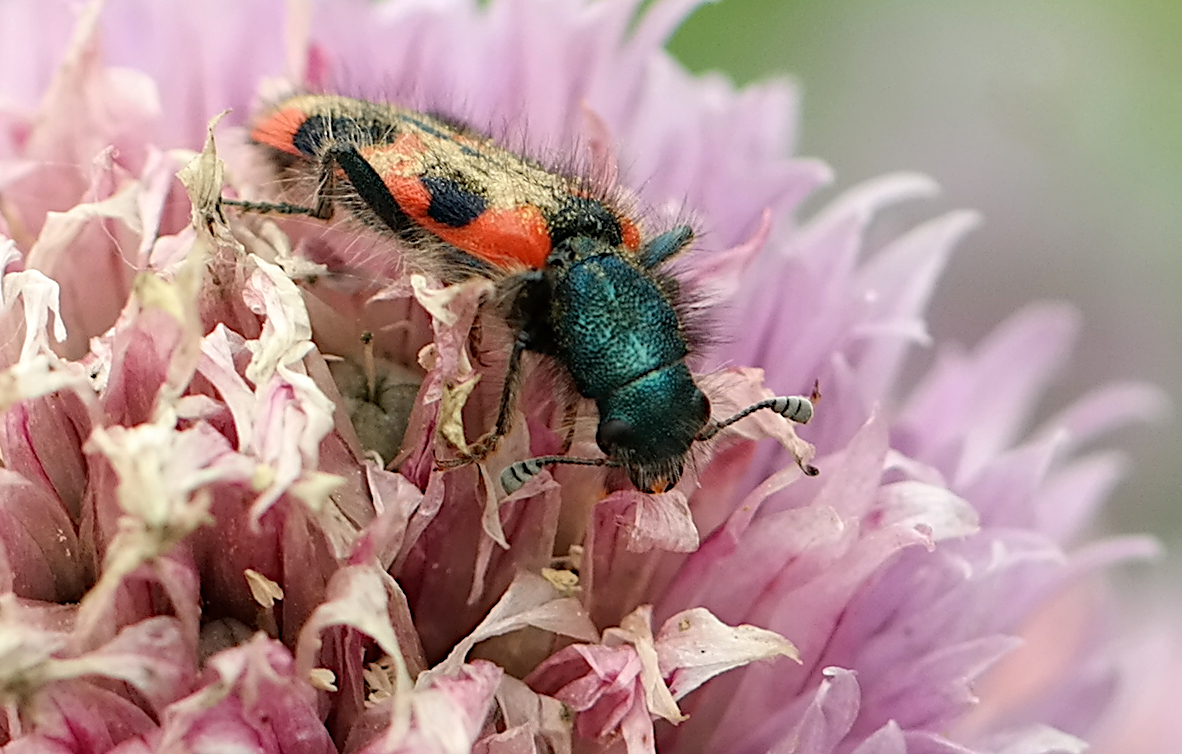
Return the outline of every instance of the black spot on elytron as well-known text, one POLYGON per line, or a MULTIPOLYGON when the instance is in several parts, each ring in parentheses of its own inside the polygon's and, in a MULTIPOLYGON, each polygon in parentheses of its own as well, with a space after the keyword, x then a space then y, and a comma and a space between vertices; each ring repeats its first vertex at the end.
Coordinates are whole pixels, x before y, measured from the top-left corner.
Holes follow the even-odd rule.
POLYGON ((433 220, 450 227, 459 228, 466 226, 483 213, 487 207, 487 201, 483 196, 451 178, 439 176, 423 176, 419 180, 432 196, 427 215, 433 220))
POLYGON ((297 130, 293 137, 293 146, 302 153, 308 155, 315 155, 319 152, 319 148, 324 139, 327 128, 327 119, 319 115, 314 115, 306 119, 297 130))
POLYGON ((584 237, 599 240, 611 246, 619 246, 623 243, 621 228, 615 215, 599 200, 581 197, 568 197, 554 214, 548 219, 552 244, 555 248, 564 240, 576 237, 584 237))
POLYGON ((321 154, 326 148, 336 145, 359 147, 382 142, 389 138, 389 128, 375 121, 364 122, 348 117, 329 117, 321 115, 313 115, 306 119, 293 136, 293 146, 303 154, 314 156, 321 154))

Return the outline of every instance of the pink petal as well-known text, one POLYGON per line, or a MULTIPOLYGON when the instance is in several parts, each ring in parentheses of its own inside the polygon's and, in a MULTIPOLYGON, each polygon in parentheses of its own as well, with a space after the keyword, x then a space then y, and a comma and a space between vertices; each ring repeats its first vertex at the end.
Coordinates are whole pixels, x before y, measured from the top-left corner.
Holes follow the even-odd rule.
POLYGON ((902 669, 885 682, 864 690, 864 704, 877 710, 890 709, 892 718, 906 728, 925 728, 938 726, 960 714, 977 700, 972 690, 975 681, 990 667, 1020 644, 1020 640, 1011 637, 993 636, 941 648, 926 656, 917 658, 909 667, 902 669))
POLYGON ((664 678, 651 628, 652 606, 644 605, 639 607, 622 620, 619 628, 608 629, 604 634, 604 646, 613 646, 624 642, 633 646, 640 661, 640 683, 649 712, 676 724, 685 720, 664 678))
POLYGON ((924 528, 934 543, 946 539, 963 538, 979 531, 977 511, 966 501, 945 488, 916 481, 903 481, 880 486, 878 506, 875 511, 864 521, 864 525, 876 527, 897 525, 924 528))
POLYGON ((687 270, 687 277, 695 281, 696 285, 708 291, 705 297, 708 302, 724 302, 732 299, 736 294, 747 269, 763 250, 770 236, 773 220, 771 211, 765 208, 758 227, 749 239, 726 250, 712 254, 687 270))
POLYGON ((1059 305, 1030 306, 1014 315, 1002 325, 966 359, 944 358, 914 393, 902 418, 904 427, 924 427, 925 443, 923 450, 909 453, 920 459, 929 458, 940 445, 958 434, 965 433, 965 445, 956 467, 953 484, 969 482, 991 458, 1013 442, 1038 395, 1063 361, 1078 328, 1078 316, 1073 309, 1059 305))
POLYGON ((190 645, 185 642, 178 621, 172 618, 158 617, 137 623, 122 630, 114 639, 98 649, 68 662, 68 673, 79 675, 96 675, 125 681, 136 688, 157 712, 189 692, 195 679, 196 671, 190 645))
MULTIPOLYGON (((951 213, 921 225, 892 242, 859 270, 858 287, 866 309, 862 315, 879 330, 884 331, 884 326, 904 329, 911 322, 924 337, 923 344, 928 340, 923 315, 938 279, 958 241, 979 222, 978 214, 963 211, 951 213)), ((884 337, 870 337, 867 350, 856 362, 863 394, 874 401, 883 398, 894 383, 911 343, 903 339, 884 337)))
POLYGON ((999 754, 1082 754, 1090 749, 1087 742, 1045 725, 1035 725, 1022 729, 1009 731, 992 737, 985 745, 999 754))
POLYGON ((1075 538, 1107 498, 1115 486, 1126 474, 1129 464, 1125 454, 1117 452, 1100 452, 1084 456, 1053 472, 1043 485, 1038 495, 1036 513, 1039 529, 1057 542, 1067 542, 1075 538))
POLYGON ((644 553, 656 549, 672 552, 692 552, 697 549, 699 542, 698 535, 684 494, 677 490, 667 493, 650 495, 630 490, 615 492, 597 505, 604 517, 614 514, 615 521, 633 519, 624 529, 627 537, 625 546, 629 552, 644 553))
POLYGON ((373 497, 373 505, 377 514, 359 538, 351 558, 354 564, 361 564, 371 558, 376 558, 383 568, 389 568, 406 543, 407 527, 412 516, 419 508, 424 499, 424 494, 401 474, 386 471, 368 463, 365 468, 369 488, 373 497))
POLYGON ((1101 387, 1077 400, 1066 409, 1046 422, 1042 433, 1049 433, 1060 429, 1066 430, 1068 441, 1064 448, 1064 453, 1072 452, 1081 445, 1134 421, 1141 422, 1160 421, 1171 414, 1171 401, 1163 391, 1155 386, 1137 382, 1118 382, 1101 387))
POLYGON ((844 540, 845 526, 834 510, 827 507, 810 506, 766 516, 739 543, 729 539, 723 531, 708 539, 679 572, 666 597, 667 605, 705 604, 728 620, 742 620, 760 595, 770 588, 787 589, 813 578, 831 566, 834 551, 844 540))
POLYGON ((981 515, 983 526, 1031 528, 1034 522, 1034 503, 1036 494, 1046 477, 1060 445, 1059 437, 1052 437, 1004 452, 993 458, 980 469, 972 482, 959 488, 964 497, 972 502, 981 515))
MULTIPOLYGON (((333 428, 333 406, 310 378, 280 366, 275 374, 260 390, 258 396, 258 412, 255 418, 256 431, 250 451, 259 460, 269 464, 274 473, 267 487, 251 505, 252 514, 257 521, 286 492, 296 492, 296 481, 313 479, 319 463, 319 444, 333 428)), ((323 492, 323 498, 334 488, 329 486, 323 492)))
POLYGON ((147 733, 156 728, 152 717, 133 702, 111 690, 81 680, 56 686, 38 697, 30 715, 34 735, 15 741, 4 750, 48 752, 59 751, 61 747, 70 752, 103 752, 122 742, 147 733))
POLYGON ((550 656, 527 677, 526 682, 532 689, 555 696, 554 692, 561 690, 567 704, 579 711, 589 709, 612 685, 624 689, 639 673, 639 661, 634 651, 626 648, 616 647, 611 648, 598 645, 571 645, 550 656), (622 682, 603 684, 603 679, 621 677, 622 682))
POLYGON ((536 693, 521 681, 507 675, 502 678, 496 694, 497 705, 506 727, 503 741, 495 733, 478 742, 474 751, 478 751, 482 741, 488 741, 490 754, 510 754, 526 744, 524 738, 528 736, 529 752, 533 753, 534 741, 540 741, 554 752, 571 752, 571 731, 568 708, 554 698, 536 693))
POLYGON ((295 664, 285 647, 260 635, 243 645, 214 655, 207 663, 206 686, 194 694, 171 705, 165 712, 161 725, 162 748, 172 745, 194 750, 246 747, 262 752, 299 752, 303 754, 330 754, 336 751, 320 719, 313 690, 294 673, 295 664))
POLYGON ((679 699, 700 686, 714 676, 759 660, 770 659, 781 655, 800 661, 795 648, 790 642, 774 632, 747 625, 733 627, 725 625, 704 608, 694 608, 673 616, 665 622, 656 638, 656 648, 659 659, 661 676, 668 679, 669 688, 675 699, 679 699))
POLYGON ((907 754, 908 749, 904 735, 896 722, 890 721, 868 736, 853 750, 852 754, 907 754))
POLYGON ((905 734, 908 754, 977 754, 972 749, 951 740, 940 734, 927 731, 910 731, 905 734))
POLYGON ((759 365, 767 370, 769 383, 782 388, 801 390, 812 383, 832 351, 836 350, 850 324, 849 306, 853 271, 865 226, 881 206, 933 193, 935 184, 920 175, 889 175, 851 190, 808 224, 791 246, 793 254, 763 255, 755 264, 738 299, 745 301, 743 321, 728 329, 738 338, 732 347, 722 350, 721 357, 739 364, 759 365), (780 305, 785 301, 793 302, 790 306, 780 305))
POLYGON ((452 673, 456 671, 472 647, 484 640, 531 626, 560 635, 588 641, 597 641, 598 633, 583 608, 576 599, 562 596, 549 582, 539 576, 524 571, 519 573, 506 591, 483 620, 469 635, 459 642, 445 660, 430 671, 430 675, 452 673))
MULTIPOLYGON (((53 341, 60 343, 66 340, 67 331, 63 321, 59 303, 60 291, 58 283, 34 269, 4 273, 0 294, 0 311, 14 307, 16 298, 21 300, 23 317, 24 338, 18 359, 25 362, 38 353, 51 351, 50 332, 50 321, 53 326, 53 341)), ((3 243, 5 257, 10 258, 17 253, 15 245, 10 239, 3 243)))
POLYGON ((485 721, 502 674, 501 668, 484 660, 462 666, 455 676, 436 676, 428 682, 417 685, 409 702, 413 711, 405 729, 396 729, 393 724, 386 733, 376 736, 359 751, 365 754, 466 754, 470 752, 485 721))
POLYGON ((11 571, 10 591, 22 597, 55 602, 72 602, 80 599, 87 583, 93 576, 90 572, 90 564, 83 559, 73 523, 58 500, 14 472, 0 469, 0 543, 5 561, 11 571))
POLYGON ((258 339, 245 343, 253 356, 245 374, 246 378, 258 387, 264 384, 280 366, 287 366, 301 359, 311 346, 311 327, 300 291, 280 268, 261 260, 255 260, 257 268, 250 277, 243 291, 244 299, 252 311, 264 318, 263 330, 258 339))
POLYGON ((110 341, 109 370, 103 394, 103 407, 110 421, 128 426, 132 426, 150 421, 154 412, 158 392, 167 379, 171 361, 186 334, 181 325, 172 315, 159 308, 153 307, 136 312, 140 304, 130 301, 122 319, 109 335, 110 341))
POLYGON ((324 629, 335 626, 346 626, 357 630, 372 638, 385 653, 391 656, 402 656, 398 641, 388 618, 388 588, 397 588, 387 574, 369 566, 350 566, 340 570, 333 576, 328 588, 328 599, 316 609, 301 630, 296 652, 297 677, 305 678, 316 665, 321 642, 320 634, 324 629))
POLYGON ((784 743, 772 750, 776 754, 791 751, 803 754, 828 754, 834 751, 849 731, 859 711, 859 687, 854 673, 838 668, 827 668, 824 672, 825 679, 813 695, 804 711, 794 731, 784 738, 784 743), (786 746, 789 742, 793 743, 791 750, 786 746))
POLYGON ((573 645, 550 657, 525 680, 533 688, 554 697, 579 713, 576 722, 576 731, 581 737, 594 740, 612 735, 634 709, 642 712, 645 720, 649 720, 649 711, 640 685, 641 661, 632 647, 611 648, 600 645, 573 645))
POLYGON ((197 368, 199 374, 210 382, 216 390, 219 398, 227 407, 233 417, 239 449, 253 447, 255 396, 246 379, 239 374, 234 362, 235 355, 245 352, 245 340, 220 323, 202 340, 202 354, 197 368))
POLYGON ((472 749, 472 754, 538 754, 534 731, 523 725, 510 728, 503 732, 489 735, 477 740, 472 749))
POLYGON ((160 110, 170 116, 157 126, 155 142, 163 145, 197 147, 204 137, 206 121, 223 109, 232 108, 232 117, 239 122, 249 114, 259 79, 284 74, 284 33, 258 35, 256 30, 283 23, 284 4, 268 0, 243 5, 229 2, 197 8, 192 6, 160 6, 155 3, 135 0, 105 7, 101 19, 104 57, 112 64, 147 72, 159 83, 160 110), (177 65, 176 51, 189 51, 184 65, 177 65), (149 36, 143 33, 145 27, 153 30, 149 36))

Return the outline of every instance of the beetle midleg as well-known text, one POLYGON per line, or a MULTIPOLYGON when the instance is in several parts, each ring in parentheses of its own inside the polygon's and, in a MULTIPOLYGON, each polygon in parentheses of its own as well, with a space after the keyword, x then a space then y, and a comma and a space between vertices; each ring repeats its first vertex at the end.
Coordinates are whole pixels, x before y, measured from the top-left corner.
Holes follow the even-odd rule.
POLYGON ((514 342, 507 365, 499 403, 497 418, 493 430, 472 444, 467 452, 461 454, 457 459, 441 461, 437 464, 441 469, 461 466, 481 461, 495 449, 500 439, 512 429, 513 411, 521 381, 521 358, 528 345, 528 339, 524 332, 520 332, 514 342))

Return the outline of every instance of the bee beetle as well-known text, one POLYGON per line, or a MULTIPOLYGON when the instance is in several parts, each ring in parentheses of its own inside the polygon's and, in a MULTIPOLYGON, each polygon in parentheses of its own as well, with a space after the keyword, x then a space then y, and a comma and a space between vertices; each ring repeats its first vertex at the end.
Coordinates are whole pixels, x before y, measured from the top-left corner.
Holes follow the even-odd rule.
POLYGON ((551 357, 567 373, 579 395, 594 402, 599 413, 596 440, 605 458, 537 457, 510 464, 501 475, 501 486, 510 494, 549 464, 580 464, 623 468, 638 490, 662 492, 678 483, 691 447, 757 410, 768 409, 801 424, 812 418, 813 404, 803 396, 780 396, 756 403, 725 420, 712 420, 709 400, 696 384, 686 362, 690 350, 685 319, 676 306, 678 285, 660 266, 690 246, 695 234, 684 224, 643 241, 638 224, 619 203, 590 191, 584 181, 548 169, 449 119, 391 105, 326 95, 299 95, 283 101, 255 122, 250 138, 265 151, 278 177, 312 197, 308 205, 224 200, 248 211, 302 214, 328 220, 338 209, 379 233, 394 237, 412 261, 450 281, 478 275, 495 280, 505 302, 502 314, 514 335, 494 428, 458 460, 440 465, 459 465, 482 460, 511 428, 525 351, 551 357))

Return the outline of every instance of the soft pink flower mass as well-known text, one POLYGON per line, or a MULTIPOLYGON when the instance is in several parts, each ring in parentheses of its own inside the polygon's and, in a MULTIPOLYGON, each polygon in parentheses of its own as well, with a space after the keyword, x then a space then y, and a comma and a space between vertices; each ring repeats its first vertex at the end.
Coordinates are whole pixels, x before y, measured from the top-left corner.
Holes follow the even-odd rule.
MULTIPOLYGON (((1079 324, 1069 307, 1038 304, 1018 313, 970 351, 941 346, 923 378, 903 383, 906 358, 929 344, 924 307, 957 239, 977 221, 971 213, 947 214, 871 250, 862 244, 867 227, 885 206, 930 194, 929 179, 895 174, 849 191, 805 223, 794 212, 806 196, 830 179, 822 163, 791 157, 795 91, 778 81, 738 91, 720 77, 692 78, 661 48, 693 3, 578 0, 260 1, 0 4, 0 739, 6 752, 1077 752, 1095 735, 1119 742, 1118 722, 1104 717, 1130 681, 1097 573, 1112 563, 1153 554, 1153 541, 1136 537, 1080 543, 1081 534, 1125 468, 1117 452, 1085 449, 1113 428, 1164 411, 1161 396, 1136 384, 1104 387, 1033 431, 1026 424, 1079 324), (561 410, 541 378, 527 380, 518 427, 482 467, 442 472, 434 456, 462 427, 470 440, 490 425, 506 333, 478 313, 484 280, 447 288, 424 276, 402 275, 394 243, 339 223, 272 220, 218 208, 222 193, 268 197, 241 126, 264 99, 298 89, 390 98, 487 126, 511 146, 613 176, 646 207, 645 228, 660 230, 689 215, 702 232, 700 247, 679 264, 686 284, 716 306, 714 328, 723 336, 693 363, 716 417, 768 395, 808 392, 816 381, 824 395, 802 436, 817 449, 815 478, 804 477, 793 457, 813 452, 785 419, 755 414, 700 451, 678 488, 658 496, 631 491, 598 468, 546 471, 508 498, 491 482, 508 462, 561 450, 561 410), (400 376, 403 399, 344 402, 343 365, 362 361, 367 330, 382 366, 400 376), (410 432, 379 456, 366 437, 409 413, 410 432)), ((593 422, 576 434, 573 454, 594 454, 593 422)))

